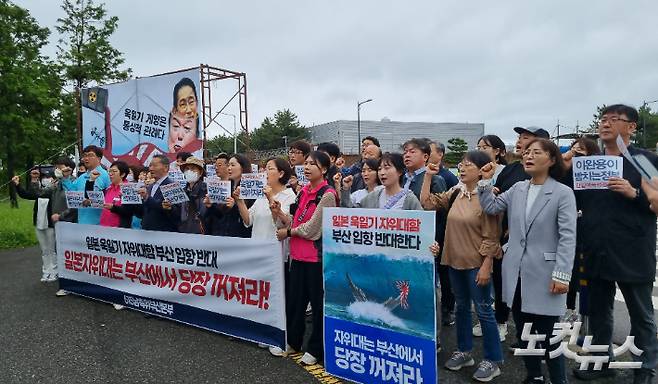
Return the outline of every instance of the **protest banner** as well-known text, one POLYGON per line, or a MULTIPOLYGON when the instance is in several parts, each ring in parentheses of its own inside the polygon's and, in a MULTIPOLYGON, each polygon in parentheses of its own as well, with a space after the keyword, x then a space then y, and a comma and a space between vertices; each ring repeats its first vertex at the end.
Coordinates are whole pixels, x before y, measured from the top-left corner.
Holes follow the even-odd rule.
POLYGON ((610 177, 623 177, 623 158, 619 156, 600 156, 586 156, 574 157, 572 170, 574 186, 574 190, 599 189, 608 189, 608 181, 610 177))
POLYGON ((308 184, 308 181, 304 173, 304 166, 302 165, 296 165, 294 171, 295 169, 295 174, 297 178, 298 182, 299 185, 304 186, 308 184))
POLYGON ((202 158, 203 128, 199 118, 201 116, 200 71, 198 67, 193 69, 155 76, 138 78, 116 83, 81 89, 82 123, 82 146, 95 145, 103 148, 103 163, 107 165, 118 159, 131 164, 137 163, 148 165, 154 155, 163 153, 173 160, 179 151, 191 152, 197 158, 202 158), (175 98, 172 105, 172 93, 175 98))
POLYGON ((160 190, 165 200, 172 204, 180 204, 184 202, 189 201, 189 199, 187 195, 183 189, 179 184, 174 182, 166 185, 160 185, 160 190))
POLYGON ((104 202, 104 195, 103 191, 86 191, 87 196, 91 203, 90 207, 93 208, 103 208, 104 202))
POLYGON ((218 179, 207 179, 206 182, 207 189, 207 193, 211 203, 217 203, 222 204, 226 203, 227 198, 231 195, 231 181, 222 181, 218 179))
POLYGON ((67 208, 71 209, 80 208, 84 208, 82 203, 85 199, 85 191, 65 191, 66 202, 67 204, 67 208))
POLYGON ((142 199, 138 192, 141 187, 138 183, 125 183, 120 185, 121 195, 121 205, 127 205, 142 204, 142 199))
POLYGON ((60 288, 72 293, 115 304, 213 331, 252 341, 285 348, 285 313, 282 257, 271 257, 282 252, 280 245, 275 241, 150 231, 105 227, 100 232, 97 226, 60 222, 56 224, 59 280, 60 288))
POLYGON ((266 184, 267 177, 266 173, 252 173, 248 174, 243 174, 241 178, 240 185, 240 199, 259 199, 264 198, 263 188, 266 184))
POLYGON ((324 302, 324 328, 325 368, 330 374, 359 383, 432 383, 438 381, 436 355, 436 311, 434 280, 434 258, 429 249, 434 240, 435 212, 367 209, 324 208, 323 213, 323 268, 325 295, 324 302))

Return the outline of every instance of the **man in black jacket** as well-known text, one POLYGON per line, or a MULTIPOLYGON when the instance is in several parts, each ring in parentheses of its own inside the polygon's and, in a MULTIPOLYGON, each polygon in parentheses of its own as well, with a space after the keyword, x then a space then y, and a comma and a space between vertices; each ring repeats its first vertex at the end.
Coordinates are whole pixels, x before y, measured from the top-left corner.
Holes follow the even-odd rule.
MULTIPOLYGON (((653 383, 657 361, 658 345, 652 300, 653 285, 656 273, 656 215, 652 212, 646 195, 641 188, 641 177, 629 161, 624 158, 623 178, 610 178, 607 190, 593 190, 579 191, 581 204, 583 228, 583 243, 585 258, 585 272, 588 278, 590 318, 590 327, 593 337, 593 345, 610 345, 613 328, 613 307, 616 289, 615 284, 619 286, 630 315, 631 335, 635 336, 635 345, 644 352, 637 359, 642 362, 642 369, 634 370, 635 378, 634 383, 653 383)), ((657 167, 658 158, 655 154, 629 145, 631 136, 636 129, 639 114, 634 108, 619 104, 608 106, 602 111, 598 129, 605 155, 621 156, 616 140, 618 135, 622 138, 631 154, 643 154, 657 167)), ((603 370, 576 370, 573 375, 582 380, 593 380, 614 375, 615 371, 605 364, 603 370)))
POLYGON ((154 155, 148 168, 157 182, 145 188, 141 188, 140 192, 143 202, 140 210, 137 211, 137 215, 142 217, 142 229, 147 230, 177 232, 180 221, 180 204, 176 205, 164 204, 164 198, 159 186, 170 184, 174 182, 168 176, 170 161, 165 155, 154 155))

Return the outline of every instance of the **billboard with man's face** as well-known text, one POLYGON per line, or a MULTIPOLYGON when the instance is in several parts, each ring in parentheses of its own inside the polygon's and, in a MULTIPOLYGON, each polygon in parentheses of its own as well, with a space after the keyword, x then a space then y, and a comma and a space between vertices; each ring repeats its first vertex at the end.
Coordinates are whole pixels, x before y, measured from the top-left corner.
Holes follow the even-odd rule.
POLYGON ((154 155, 163 153, 174 159, 178 151, 190 152, 202 159, 203 127, 201 122, 200 79, 200 70, 195 68, 190 70, 144 78, 133 79, 123 82, 83 89, 81 93, 83 146, 95 145, 104 149, 104 162, 109 163, 116 160, 123 160, 131 164, 148 164, 154 155))

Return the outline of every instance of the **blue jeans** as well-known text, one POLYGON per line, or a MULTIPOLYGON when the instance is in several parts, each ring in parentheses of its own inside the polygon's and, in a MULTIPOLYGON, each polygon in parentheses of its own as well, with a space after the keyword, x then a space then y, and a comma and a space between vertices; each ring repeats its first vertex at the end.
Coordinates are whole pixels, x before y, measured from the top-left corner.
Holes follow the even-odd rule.
POLYGON ((483 336, 484 358, 490 361, 498 363, 503 361, 502 347, 493 308, 492 287, 491 282, 484 286, 478 286, 475 281, 479 269, 458 270, 450 267, 449 272, 450 279, 456 303, 456 320, 458 351, 463 352, 470 352, 473 348, 471 301, 473 302, 482 328, 483 336))

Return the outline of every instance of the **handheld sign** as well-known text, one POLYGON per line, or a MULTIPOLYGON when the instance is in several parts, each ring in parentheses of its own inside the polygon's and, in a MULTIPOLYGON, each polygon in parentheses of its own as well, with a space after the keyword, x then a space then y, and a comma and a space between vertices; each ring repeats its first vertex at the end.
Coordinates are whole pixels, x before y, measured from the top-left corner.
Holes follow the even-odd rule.
POLYGON ((123 205, 138 204, 142 204, 141 196, 139 195, 138 191, 140 187, 138 183, 127 183, 120 185, 121 193, 121 204, 123 205))
POLYGON ((104 193, 101 191, 86 191, 87 195, 87 196, 91 202, 91 208, 103 208, 104 202, 104 193))
POLYGON ((82 204, 85 198, 85 192, 83 191, 65 191, 65 195, 67 204, 67 207, 70 209, 80 208, 84 208, 82 204))
POLYGON ((183 173, 179 170, 172 170, 174 171, 169 171, 168 176, 171 179, 175 181, 184 189, 187 184, 187 182, 183 173))
POLYGON ((178 183, 174 182, 166 185, 160 185, 160 191, 162 192, 163 196, 169 203, 174 204, 180 204, 184 202, 189 201, 189 199, 187 195, 183 189, 178 183))
POLYGON ((206 175, 209 177, 213 177, 216 176, 216 169, 215 164, 206 164, 205 167, 206 171, 206 175))
POLYGON ((582 156, 573 158, 573 172, 574 190, 601 189, 608 189, 608 181, 610 177, 623 177, 623 158, 619 156, 582 156))
POLYGON ((241 178, 240 185, 240 199, 259 199, 264 198, 263 189, 266 183, 266 173, 252 173, 250 174, 243 174, 241 178))
POLYGON ((298 165, 296 166, 295 167, 295 174, 297 178, 298 182, 299 185, 304 186, 308 184, 309 182, 306 177, 304 173, 304 166, 302 165, 298 165))
POLYGON ((207 193, 211 203, 218 203, 222 204, 226 203, 227 198, 231 195, 231 181, 222 181, 218 179, 207 179, 206 182, 207 189, 207 193))
POLYGON ((258 165, 256 164, 251 164, 251 173, 258 173, 259 169, 258 165))

